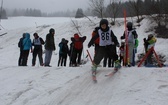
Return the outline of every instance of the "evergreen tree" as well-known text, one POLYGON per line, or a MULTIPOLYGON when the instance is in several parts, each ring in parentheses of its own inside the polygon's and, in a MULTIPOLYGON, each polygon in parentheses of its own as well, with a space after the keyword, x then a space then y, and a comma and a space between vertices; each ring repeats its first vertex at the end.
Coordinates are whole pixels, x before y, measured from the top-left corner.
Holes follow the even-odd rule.
POLYGON ((75 18, 80 18, 84 17, 83 10, 79 8, 78 9, 76 13, 75 18))

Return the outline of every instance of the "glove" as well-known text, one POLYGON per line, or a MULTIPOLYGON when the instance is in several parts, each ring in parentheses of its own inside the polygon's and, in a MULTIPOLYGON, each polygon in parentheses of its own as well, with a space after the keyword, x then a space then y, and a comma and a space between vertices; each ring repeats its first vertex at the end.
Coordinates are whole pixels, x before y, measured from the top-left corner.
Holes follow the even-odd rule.
POLYGON ((124 36, 121 36, 120 40, 121 39, 125 39, 124 36))
POLYGON ((92 45, 89 41, 88 46, 89 49, 92 45))
POLYGON ((120 44, 117 44, 116 47, 120 47, 120 44))

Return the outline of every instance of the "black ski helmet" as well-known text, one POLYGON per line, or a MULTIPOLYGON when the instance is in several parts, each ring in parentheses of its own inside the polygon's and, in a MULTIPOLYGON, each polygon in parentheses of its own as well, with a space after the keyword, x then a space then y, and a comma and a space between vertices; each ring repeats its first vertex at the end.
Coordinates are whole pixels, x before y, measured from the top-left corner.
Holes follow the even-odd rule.
POLYGON ((100 22, 100 29, 104 32, 108 31, 109 29, 108 24, 108 20, 106 19, 102 19, 100 22), (102 29, 101 25, 104 25, 102 24, 106 24, 106 29, 102 29))
POLYGON ((101 26, 101 25, 106 24, 107 27, 108 25, 108 20, 106 19, 101 19, 100 24, 100 28, 101 26))
POLYGON ((130 27, 132 27, 133 26, 132 22, 128 22, 127 24, 127 28, 130 27))
POLYGON ((127 25, 128 30, 132 30, 133 28, 132 29, 133 25, 132 22, 128 22, 127 25))

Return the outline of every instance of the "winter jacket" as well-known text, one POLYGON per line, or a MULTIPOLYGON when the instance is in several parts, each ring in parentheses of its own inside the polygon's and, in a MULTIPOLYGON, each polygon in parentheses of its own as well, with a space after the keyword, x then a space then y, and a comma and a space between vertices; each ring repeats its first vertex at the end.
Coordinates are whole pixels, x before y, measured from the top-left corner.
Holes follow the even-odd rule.
MULTIPOLYGON (((92 37, 93 37, 98 33, 98 29, 101 29, 98 27, 96 27, 92 33, 92 37)), ((95 44, 99 45, 99 38, 98 38, 94 41, 94 45, 95 44)))
POLYGON ((22 42, 23 48, 23 50, 30 50, 32 47, 32 43, 30 38, 30 34, 29 33, 25 33, 25 38, 23 40, 23 44, 22 42))
POLYGON ((147 45, 147 50, 151 49, 150 48, 155 46, 156 41, 157 41, 155 37, 154 36, 150 39, 147 39, 148 47, 147 45))
MULTIPOLYGON (((137 32, 134 30, 127 30, 128 34, 127 32, 128 36, 128 43, 132 43, 135 44, 135 39, 139 38, 138 37, 137 32)), ((125 39, 125 31, 122 37, 121 35, 121 39, 125 39)))
POLYGON ((44 44, 44 40, 40 37, 36 38, 34 38, 33 41, 32 46, 34 46, 34 49, 40 49, 38 48, 42 49, 42 45, 44 44))
POLYGON ((60 51, 59 49, 59 54, 63 55, 67 55, 68 54, 69 56, 69 49, 67 43, 69 42, 66 40, 59 43, 60 51))
POLYGON ((54 39, 54 36, 50 33, 46 35, 45 48, 47 50, 56 50, 54 39))
POLYGON ((83 49, 83 43, 86 39, 86 36, 82 36, 84 37, 72 37, 71 40, 73 44, 73 48, 77 49, 78 50, 83 49))
MULTIPOLYGON (((111 40, 113 45, 119 46, 119 43, 116 36, 114 34, 112 30, 111 31, 111 40)), ((88 45, 88 47, 89 47, 94 44, 95 40, 97 40, 99 38, 99 34, 98 33, 93 37, 92 37, 88 45)), ((108 29, 109 29, 109 28, 108 27, 108 29)))

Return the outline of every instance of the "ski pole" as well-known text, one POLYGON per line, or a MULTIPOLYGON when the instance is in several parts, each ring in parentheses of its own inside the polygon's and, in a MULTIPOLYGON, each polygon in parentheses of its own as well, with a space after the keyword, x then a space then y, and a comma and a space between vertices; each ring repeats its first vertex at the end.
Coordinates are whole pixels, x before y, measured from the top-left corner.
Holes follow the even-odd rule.
POLYGON ((93 65, 93 61, 91 56, 88 50, 86 50, 90 59, 93 65))

